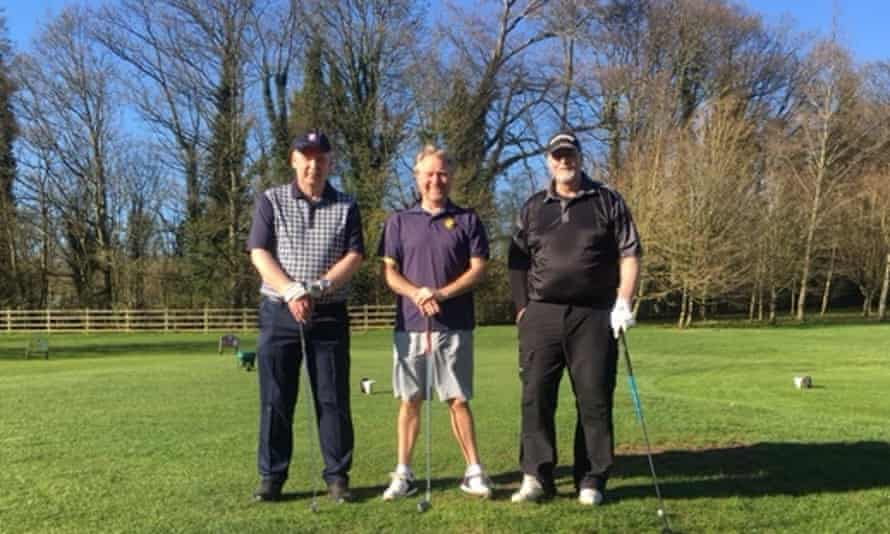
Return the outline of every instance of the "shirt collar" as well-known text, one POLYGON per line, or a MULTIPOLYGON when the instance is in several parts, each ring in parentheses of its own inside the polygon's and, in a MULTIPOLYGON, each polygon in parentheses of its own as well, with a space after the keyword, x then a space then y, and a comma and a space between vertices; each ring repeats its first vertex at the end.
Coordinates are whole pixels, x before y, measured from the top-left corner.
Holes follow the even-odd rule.
MULTIPOLYGON (((336 191, 327 180, 321 195, 321 202, 330 202, 336 199, 336 191)), ((301 199, 309 201, 311 204, 311 199, 302 192, 297 186, 296 179, 292 183, 292 191, 295 199, 301 199)))
POLYGON ((454 215, 460 212, 461 208, 452 202, 449 197, 446 201, 445 206, 443 210, 434 215, 431 214, 422 208, 419 200, 413 207, 412 207, 407 211, 415 213, 421 213, 429 215, 432 217, 437 217, 445 215, 454 215))
MULTIPOLYGON (((601 183, 593 180, 582 171, 579 193, 574 198, 578 198, 586 196, 598 194, 601 187, 603 187, 601 183)), ((545 201, 555 201, 563 199, 555 191, 554 181, 551 179, 546 190, 545 201)))

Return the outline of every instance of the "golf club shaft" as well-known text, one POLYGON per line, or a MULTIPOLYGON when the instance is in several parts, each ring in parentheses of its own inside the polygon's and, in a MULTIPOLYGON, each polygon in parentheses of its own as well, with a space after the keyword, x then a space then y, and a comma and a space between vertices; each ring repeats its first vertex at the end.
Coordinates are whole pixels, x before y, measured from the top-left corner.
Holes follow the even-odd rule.
POLYGON ((426 472, 427 485, 426 492, 426 501, 430 503, 431 495, 431 401, 431 397, 433 373, 433 357, 434 353, 432 345, 431 323, 431 319, 427 318, 425 335, 427 348, 426 375, 426 389, 425 424, 426 472))
POLYGON ((625 333, 620 331, 619 337, 622 347, 627 369, 629 386, 636 415, 641 427, 649 465, 656 493, 660 515, 666 529, 670 529, 666 516, 663 512, 663 501, 653 461, 649 439, 644 419, 640 400, 634 376, 625 333))
POLYGON ((301 375, 305 376, 305 380, 301 380, 301 388, 303 392, 306 409, 307 441, 307 454, 309 458, 310 476, 312 483, 313 493, 312 504, 313 510, 316 506, 317 492, 318 488, 317 475, 315 471, 316 463, 313 459, 314 455, 313 447, 317 447, 317 440, 314 438, 315 434, 313 430, 314 412, 314 397, 312 389, 308 366, 308 353, 307 355, 304 327, 304 323, 300 322, 299 327, 302 357, 303 361, 303 371, 301 375))

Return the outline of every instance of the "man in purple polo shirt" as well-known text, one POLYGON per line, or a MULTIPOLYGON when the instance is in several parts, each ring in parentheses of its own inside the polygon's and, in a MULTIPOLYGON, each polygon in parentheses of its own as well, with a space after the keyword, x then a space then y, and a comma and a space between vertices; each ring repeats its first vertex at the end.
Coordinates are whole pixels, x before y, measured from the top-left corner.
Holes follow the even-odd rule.
POLYGON ((456 206, 448 198, 450 187, 447 156, 444 151, 427 145, 417 154, 414 171, 420 202, 413 208, 392 214, 386 221, 378 252, 383 260, 384 277, 388 285, 397 295, 397 310, 394 337, 393 392, 401 400, 397 426, 397 465, 382 499, 390 500, 408 496, 416 492, 410 461, 420 421, 420 408, 426 393, 426 365, 433 359, 433 384, 440 398, 448 403, 452 429, 467 464, 460 488, 466 493, 486 498, 491 495, 490 483, 481 466, 476 445, 473 419, 469 404, 473 389, 473 345, 474 311, 472 289, 482 278, 489 252, 485 229, 475 212, 456 206), (431 329, 431 341, 435 348, 429 357, 424 339, 427 328, 431 329))

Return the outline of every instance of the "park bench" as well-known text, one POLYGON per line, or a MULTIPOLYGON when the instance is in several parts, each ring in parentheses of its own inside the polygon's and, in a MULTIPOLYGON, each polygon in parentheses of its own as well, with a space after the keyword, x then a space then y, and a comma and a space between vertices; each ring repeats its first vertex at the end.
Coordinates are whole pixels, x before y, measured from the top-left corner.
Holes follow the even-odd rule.
POLYGON ((49 346, 48 341, 45 337, 35 336, 30 339, 26 348, 25 358, 28 359, 33 355, 38 355, 42 354, 44 359, 48 360, 49 354, 49 346))

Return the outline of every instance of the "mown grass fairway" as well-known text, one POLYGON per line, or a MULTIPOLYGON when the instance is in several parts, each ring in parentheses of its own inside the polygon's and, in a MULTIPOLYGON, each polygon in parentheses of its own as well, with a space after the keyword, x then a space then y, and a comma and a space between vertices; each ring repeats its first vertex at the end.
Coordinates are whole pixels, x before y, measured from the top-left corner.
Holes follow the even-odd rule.
MULTIPOLYGON (((458 532, 657 532, 656 502, 621 362, 616 398, 617 460, 606 505, 596 509, 580 508, 571 492, 571 471, 562 468, 558 498, 546 505, 511 505, 508 494, 517 486, 518 385, 514 329, 493 326, 477 330, 475 413, 483 461, 500 486, 492 502, 465 498, 456 487, 463 468, 443 404, 433 405, 433 508, 422 516, 415 511, 416 499, 384 504, 378 497, 394 464, 396 403, 390 394, 390 333, 355 334, 353 338, 353 411, 357 441, 352 483, 360 502, 336 507, 320 495, 320 512, 311 514, 304 406, 296 406, 295 455, 286 503, 253 503, 257 401, 256 374, 238 369, 230 352, 217 356, 216 335, 144 334, 50 336, 51 360, 22 360, 27 336, 0 336, 0 532, 458 532), (361 376, 377 379, 375 395, 361 395, 357 385, 361 376)), ((643 326, 630 331, 629 343, 667 511, 676 532, 890 532, 890 325, 678 330, 643 326), (811 374, 815 388, 801 391, 792 388, 793 375, 811 374)), ((561 462, 570 462, 574 409, 567 378, 558 415, 561 462)), ((419 477, 424 473, 422 440, 413 465, 419 477)), ((321 465, 317 446, 308 448, 315 466, 321 465)))

